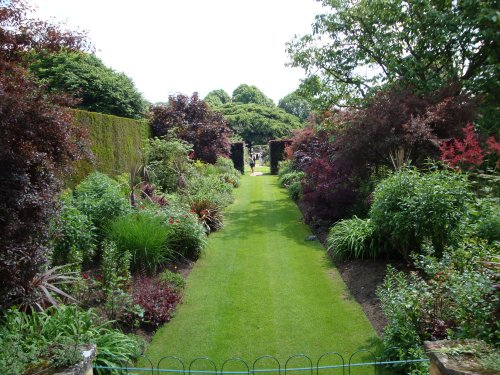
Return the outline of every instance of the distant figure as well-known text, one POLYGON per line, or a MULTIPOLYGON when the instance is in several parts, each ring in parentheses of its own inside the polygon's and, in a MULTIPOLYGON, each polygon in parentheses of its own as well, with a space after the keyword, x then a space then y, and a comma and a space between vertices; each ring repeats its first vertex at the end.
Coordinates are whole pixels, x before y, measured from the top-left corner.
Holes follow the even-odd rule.
POLYGON ((250 159, 250 163, 251 171, 252 175, 254 173, 255 161, 253 155, 250 159))

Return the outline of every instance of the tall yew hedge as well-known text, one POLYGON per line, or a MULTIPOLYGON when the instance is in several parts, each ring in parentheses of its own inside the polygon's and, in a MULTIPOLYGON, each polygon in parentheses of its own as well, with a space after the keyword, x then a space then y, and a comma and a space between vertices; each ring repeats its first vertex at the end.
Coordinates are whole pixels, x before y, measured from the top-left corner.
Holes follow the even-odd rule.
POLYGON ((244 173, 244 142, 236 142, 231 144, 231 158, 233 162, 235 169, 239 170, 243 175, 244 173))
POLYGON ((278 174, 278 163, 284 159, 284 155, 285 147, 291 144, 291 140, 272 140, 269 142, 270 162, 270 172, 274 175, 278 174))
POLYGON ((142 163, 141 148, 143 144, 150 136, 150 127, 148 122, 80 110, 74 110, 74 117, 75 125, 79 127, 83 127, 88 130, 91 148, 94 157, 92 161, 82 161, 77 164, 75 173, 67 183, 72 186, 80 181, 91 172, 95 170, 110 175, 114 175, 129 171, 134 166, 142 163))

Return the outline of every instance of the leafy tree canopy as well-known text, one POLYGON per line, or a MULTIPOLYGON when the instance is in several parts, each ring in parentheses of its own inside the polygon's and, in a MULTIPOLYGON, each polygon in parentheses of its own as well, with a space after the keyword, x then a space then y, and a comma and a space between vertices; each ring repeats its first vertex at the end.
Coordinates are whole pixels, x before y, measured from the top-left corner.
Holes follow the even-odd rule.
POLYGON ((308 100, 303 97, 297 92, 294 92, 287 95, 280 100, 278 104, 278 107, 293 115, 299 118, 303 121, 305 121, 312 111, 312 107, 308 100))
POLYGON ((215 110, 219 111, 229 123, 234 132, 244 139, 247 144, 265 144, 270 140, 283 137, 290 136, 293 130, 301 128, 302 124, 299 118, 286 112, 280 108, 256 104, 246 104, 234 102, 223 105, 215 110))
POLYGON ((251 86, 246 84, 242 84, 233 91, 232 101, 240 103, 247 104, 251 103, 271 107, 275 106, 274 102, 269 98, 260 90, 255 86, 251 86))
POLYGON ((91 111, 131 118, 143 118, 146 108, 146 103, 142 95, 136 88, 132 80, 123 73, 119 73, 104 65, 102 61, 94 55, 86 53, 61 52, 57 54, 49 54, 41 53, 36 55, 30 67, 31 72, 44 83, 50 92, 67 92, 81 99, 79 108, 91 111))
POLYGON ((227 92, 222 89, 216 89, 218 90, 213 90, 206 95, 204 99, 205 102, 212 108, 231 102, 231 98, 227 92))
POLYGON ((151 107, 151 123, 153 136, 160 137, 168 136, 172 135, 188 143, 193 145, 194 158, 201 160, 208 163, 215 163, 218 156, 229 156, 230 152, 230 140, 231 132, 229 127, 222 115, 211 110, 207 104, 199 98, 196 92, 190 97, 179 94, 175 96, 170 96, 168 105, 160 104, 151 107))
POLYGON ((447 84, 451 81, 460 83, 460 89, 483 97, 485 105, 498 109, 499 103, 495 96, 500 88, 499 42, 500 38, 500 13, 497 2, 493 0, 478 1, 474 0, 451 1, 437 0, 374 0, 370 1, 322 0, 323 4, 332 9, 332 13, 317 15, 312 34, 296 38, 287 45, 292 66, 304 68, 310 78, 317 75, 324 87, 328 87, 331 103, 338 105, 353 105, 371 94, 375 88, 403 80, 421 92, 431 92, 447 84))

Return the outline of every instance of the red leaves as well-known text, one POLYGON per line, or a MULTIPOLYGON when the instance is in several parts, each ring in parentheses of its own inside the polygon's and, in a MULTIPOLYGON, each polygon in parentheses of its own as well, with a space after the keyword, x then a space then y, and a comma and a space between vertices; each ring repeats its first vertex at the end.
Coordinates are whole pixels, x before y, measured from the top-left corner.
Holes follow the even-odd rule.
POLYGON ((169 97, 169 105, 156 105, 151 107, 152 117, 152 125, 153 135, 157 137, 165 136, 169 131, 173 131, 175 136, 193 145, 193 151, 189 155, 190 159, 198 159, 208 163, 215 163, 218 156, 229 156, 230 150, 230 144, 229 137, 231 132, 227 123, 221 115, 212 111, 203 100, 200 100, 195 92, 191 97, 180 95, 169 97))
POLYGON ((133 291, 133 297, 134 303, 139 304, 144 310, 144 315, 143 320, 156 327, 170 320, 177 304, 180 300, 180 296, 165 283, 153 277, 140 276, 134 280, 133 291))
POLYGON ((441 160, 445 162, 454 168, 461 169, 472 169, 476 166, 482 165, 485 157, 485 155, 493 154, 500 155, 500 143, 497 142, 493 136, 489 137, 486 142, 488 150, 484 151, 475 135, 472 123, 468 123, 463 129, 465 137, 461 140, 456 138, 448 142, 443 142, 439 149, 441 152, 441 160))

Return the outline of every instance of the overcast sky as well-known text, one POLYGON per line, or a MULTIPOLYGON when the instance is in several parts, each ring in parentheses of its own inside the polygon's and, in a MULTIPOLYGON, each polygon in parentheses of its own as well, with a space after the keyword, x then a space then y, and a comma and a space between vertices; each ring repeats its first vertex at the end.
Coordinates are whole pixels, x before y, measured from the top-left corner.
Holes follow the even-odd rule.
POLYGON ((146 99, 152 102, 166 101, 171 93, 191 94, 196 90, 203 98, 210 90, 222 88, 231 95, 233 90, 241 83, 255 85, 276 102, 282 97, 296 89, 304 74, 303 70, 285 67, 288 57, 285 51, 285 43, 291 40, 295 34, 303 35, 310 32, 315 15, 321 13, 321 5, 314 0, 141 0, 88 0, 84 1, 64 0, 29 0, 37 9, 37 18, 53 17, 59 21, 64 21, 72 28, 87 30, 100 58, 110 67, 131 77, 146 99))

